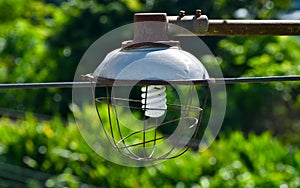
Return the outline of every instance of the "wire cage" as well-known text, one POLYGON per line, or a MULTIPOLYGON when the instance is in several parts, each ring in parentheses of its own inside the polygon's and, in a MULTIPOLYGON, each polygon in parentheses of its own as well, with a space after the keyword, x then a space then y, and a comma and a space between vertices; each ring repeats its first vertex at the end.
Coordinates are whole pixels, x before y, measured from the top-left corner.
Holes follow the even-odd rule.
POLYGON ((107 139, 113 148, 122 155, 131 159, 141 161, 150 161, 170 159, 180 156, 190 148, 199 132, 201 121, 208 96, 208 92, 203 92, 203 90, 207 91, 207 87, 202 87, 189 84, 183 85, 167 84, 166 82, 157 80, 150 83, 146 81, 141 81, 134 85, 128 84, 133 81, 109 81, 106 79, 91 79, 94 86, 92 92, 95 101, 95 105, 102 129, 107 139), (103 84, 103 82, 112 83, 101 87, 97 87, 97 83, 103 84), (201 97, 197 94, 201 91, 201 97))

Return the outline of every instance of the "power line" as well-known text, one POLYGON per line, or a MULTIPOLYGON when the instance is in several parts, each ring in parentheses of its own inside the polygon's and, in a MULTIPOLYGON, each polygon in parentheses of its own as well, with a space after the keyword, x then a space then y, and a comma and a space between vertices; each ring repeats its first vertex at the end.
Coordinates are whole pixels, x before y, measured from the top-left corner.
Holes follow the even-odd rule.
POLYGON ((225 82, 225 84, 231 84, 248 83, 260 83, 277 82, 287 82, 296 81, 300 81, 300 76, 295 75, 293 76, 273 76, 255 77, 249 77, 231 78, 223 78, 225 79, 220 78, 216 78, 214 82, 214 79, 210 79, 212 80, 212 83, 225 82))
MULTIPOLYGON (((251 77, 229 78, 213 78, 201 80, 173 81, 140 81, 139 84, 164 84, 162 85, 171 84, 177 84, 181 85, 190 84, 200 85, 217 84, 230 84, 253 83, 260 83, 279 82, 283 82, 300 81, 300 76, 266 76, 264 77, 251 77)), ((0 84, 0 89, 31 89, 54 88, 88 88, 93 86, 92 82, 48 82, 44 83, 27 83, 5 84, 0 84)), ((137 81, 131 80, 116 80, 118 81, 110 80, 102 80, 104 79, 98 81, 97 86, 98 87, 113 86, 111 85, 118 86, 122 86, 131 85, 137 83, 137 81)))
POLYGON ((0 89, 34 89, 51 88, 70 88, 74 87, 78 88, 83 87, 91 87, 91 82, 47 82, 45 83, 24 83, 6 84, 0 84, 0 89))

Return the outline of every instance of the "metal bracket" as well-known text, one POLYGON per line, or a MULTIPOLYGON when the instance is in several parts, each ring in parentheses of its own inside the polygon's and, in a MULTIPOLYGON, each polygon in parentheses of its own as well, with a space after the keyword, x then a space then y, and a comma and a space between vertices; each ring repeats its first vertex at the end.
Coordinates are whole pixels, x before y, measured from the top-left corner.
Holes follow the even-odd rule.
POLYGON ((186 15, 188 16, 182 15, 181 14, 178 16, 168 16, 168 20, 170 24, 168 26, 168 33, 169 35, 184 36, 190 35, 189 32, 186 31, 186 29, 196 34, 197 35, 202 34, 200 35, 207 33, 209 26, 209 21, 207 16, 205 15, 186 15), (181 27, 176 27, 176 25, 179 26, 181 27))

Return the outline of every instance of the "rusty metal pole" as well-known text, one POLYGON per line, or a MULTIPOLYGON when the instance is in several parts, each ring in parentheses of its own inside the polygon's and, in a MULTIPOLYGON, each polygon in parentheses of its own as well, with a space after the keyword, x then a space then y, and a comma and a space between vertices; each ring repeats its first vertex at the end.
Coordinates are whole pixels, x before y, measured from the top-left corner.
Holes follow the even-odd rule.
POLYGON ((205 15, 199 15, 199 13, 192 16, 168 16, 169 26, 169 35, 180 36, 188 36, 192 34, 179 29, 175 26, 177 25, 190 31, 198 36, 250 36, 275 35, 279 35, 283 36, 294 35, 300 35, 300 20, 212 20, 208 19, 205 15))
POLYGON ((207 33, 204 35, 210 36, 223 35, 249 35, 247 36, 253 35, 251 36, 258 35, 300 35, 300 20, 209 20, 209 27, 207 33))

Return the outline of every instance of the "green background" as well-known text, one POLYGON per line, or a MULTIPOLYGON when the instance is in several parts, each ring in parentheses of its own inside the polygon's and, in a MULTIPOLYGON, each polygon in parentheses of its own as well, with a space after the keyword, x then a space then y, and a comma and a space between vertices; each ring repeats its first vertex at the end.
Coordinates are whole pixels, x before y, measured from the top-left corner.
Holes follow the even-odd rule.
MULTIPOLYGON (((179 158, 146 168, 136 168, 122 167, 106 161, 95 154, 85 143, 80 136, 69 108, 71 101, 71 89, 39 89, 17 90, 0 90, 0 130, 0 186, 5 187, 85 187, 89 186, 108 187, 277 187, 300 187, 300 155, 298 134, 300 130, 300 107, 299 82, 279 83, 227 85, 227 105, 226 116, 219 137, 210 148, 203 152, 191 151, 179 158)), ((69 0, 47 0, 43 1, 29 0, 0 0, 0 83, 53 82, 72 81, 77 65, 85 51, 95 40, 111 30, 128 23, 132 23, 134 12, 165 12, 169 15, 177 15, 180 10, 185 10, 187 14, 193 14, 198 7, 211 19, 236 19, 236 10, 247 10, 249 19, 277 19, 279 14, 290 10, 294 2, 279 0, 255 0, 251 1, 239 0, 194 1, 174 0, 69 0)), ((299 75, 300 43, 298 37, 275 36, 253 37, 233 37, 201 37, 216 56, 225 77, 292 75, 299 75)))

